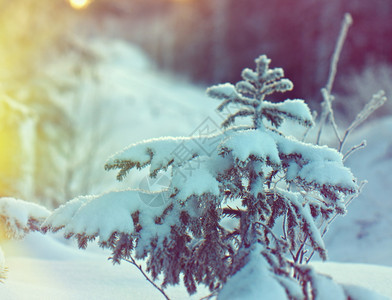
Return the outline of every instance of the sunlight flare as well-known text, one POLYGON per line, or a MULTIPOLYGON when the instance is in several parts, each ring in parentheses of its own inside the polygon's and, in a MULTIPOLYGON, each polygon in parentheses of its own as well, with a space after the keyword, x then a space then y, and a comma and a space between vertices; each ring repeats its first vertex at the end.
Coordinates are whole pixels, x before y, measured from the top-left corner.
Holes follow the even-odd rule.
POLYGON ((69 0, 71 7, 78 10, 86 8, 92 1, 93 0, 69 0))

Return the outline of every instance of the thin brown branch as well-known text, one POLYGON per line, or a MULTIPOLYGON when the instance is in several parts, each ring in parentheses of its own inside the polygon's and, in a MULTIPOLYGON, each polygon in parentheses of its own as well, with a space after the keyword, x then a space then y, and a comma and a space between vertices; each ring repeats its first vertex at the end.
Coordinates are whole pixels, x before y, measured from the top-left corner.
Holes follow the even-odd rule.
POLYGON ((363 140, 360 144, 354 146, 348 151, 344 154, 343 158, 343 162, 351 155, 358 150, 361 149, 365 148, 367 144, 366 141, 367 140, 363 140))
MULTIPOLYGON (((346 13, 342 22, 341 30, 339 35, 331 61, 329 74, 326 86, 322 90, 322 94, 324 99, 323 104, 323 110, 320 119, 320 125, 316 140, 316 144, 319 144, 322 132, 323 129, 329 117, 332 124, 337 124, 334 120, 333 113, 331 116, 332 107, 332 103, 333 99, 331 95, 333 85, 336 75, 337 70, 337 66, 344 42, 347 36, 348 30, 352 23, 352 18, 350 14, 346 13)), ((334 126, 334 130, 338 137, 337 126, 334 126)))
POLYGON ((148 276, 144 271, 142 267, 136 263, 135 259, 131 256, 130 259, 124 259, 123 257, 123 260, 133 265, 137 268, 138 268, 141 273, 142 273, 146 280, 152 284, 164 297, 165 299, 170 300, 170 299, 164 291, 162 287, 160 287, 151 279, 148 276))

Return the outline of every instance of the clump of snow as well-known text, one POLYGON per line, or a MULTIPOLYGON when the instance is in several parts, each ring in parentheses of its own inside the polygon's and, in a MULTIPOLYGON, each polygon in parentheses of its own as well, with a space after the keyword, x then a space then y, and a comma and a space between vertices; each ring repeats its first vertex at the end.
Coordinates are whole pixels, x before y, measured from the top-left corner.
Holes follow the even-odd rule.
POLYGON ((307 143, 299 141, 292 137, 286 137, 276 134, 272 133, 277 143, 279 151, 280 152, 287 155, 294 154, 300 154, 304 160, 311 161, 320 161, 324 160, 329 161, 334 161, 341 162, 344 156, 339 152, 327 146, 320 146, 307 143))
POLYGON ((249 260, 246 265, 231 277, 226 283, 218 295, 218 299, 238 299, 254 300, 262 298, 267 300, 288 299, 284 288, 273 276, 273 275, 269 270, 269 265, 265 259, 260 253, 260 247, 256 247, 249 255, 249 260))
POLYGON ((235 88, 235 86, 229 83, 224 83, 226 84, 221 84, 208 88, 207 92, 211 97, 218 98, 232 98, 239 97, 239 96, 235 88))
POLYGON ((0 219, 4 224, 4 235, 9 238, 21 238, 34 227, 38 228, 41 222, 43 222, 50 213, 47 209, 37 204, 26 202, 25 201, 7 197, 3 198, 0 198, 0 219))
POLYGON ((282 102, 276 103, 272 103, 268 101, 262 101, 262 108, 266 110, 270 110, 277 111, 278 113, 283 115, 290 119, 294 119, 298 120, 302 124, 308 126, 313 125, 313 119, 312 115, 308 106, 304 101, 305 100, 297 99, 291 100, 289 99, 282 102))
POLYGON ((299 141, 292 137, 284 137, 276 133, 271 133, 276 142, 279 152, 289 157, 296 157, 297 160, 301 161, 302 166, 297 166, 297 162, 294 160, 290 162, 288 176, 289 179, 293 179, 297 176, 310 183, 312 182, 321 186, 323 185, 330 186, 336 185, 353 191, 357 189, 356 181, 350 169, 343 165, 343 158, 342 154, 335 150, 326 146, 319 146, 299 141))
POLYGON ((321 185, 325 184, 330 185, 336 185, 344 187, 348 189, 356 189, 355 179, 353 175, 349 169, 343 166, 343 164, 333 161, 316 161, 305 165, 299 172, 298 175, 299 177, 304 179, 308 182, 316 182, 321 185))
POLYGON ((151 207, 144 203, 140 198, 140 193, 147 193, 142 191, 132 190, 124 190, 126 191, 111 192, 98 196, 86 196, 78 197, 56 209, 47 219, 42 225, 43 228, 51 228, 55 230, 64 229, 65 236, 80 234, 92 237, 99 237, 99 242, 106 242, 114 232, 120 233, 133 234, 134 228, 132 214, 139 210, 140 214, 140 223, 147 226, 155 225, 154 222, 155 217, 161 214, 166 206, 155 207, 151 207))
POLYGON ((260 129, 256 130, 248 130, 235 132, 231 134, 229 138, 221 144, 221 148, 226 148, 232 153, 234 157, 243 162, 247 160, 251 154, 264 160, 268 159, 272 162, 278 165, 280 164, 280 160, 278 151, 276 143, 272 137, 266 132, 260 129))
POLYGON ((183 175, 177 173, 173 178, 172 184, 174 189, 178 190, 177 198, 185 200, 192 195, 200 195, 208 193, 217 196, 220 194, 219 183, 213 175, 205 168, 198 168, 200 169, 193 170, 191 174, 187 177, 185 183, 183 175))
POLYGON ((217 142, 225 136, 222 133, 214 135, 193 137, 171 137, 157 138, 148 140, 134 144, 115 154, 109 158, 106 164, 106 168, 109 169, 120 166, 123 169, 127 168, 129 169, 135 166, 140 169, 150 164, 150 173, 155 173, 161 169, 165 169, 170 165, 175 166, 179 166, 188 161, 194 157, 205 155, 207 154, 205 149, 201 145, 205 144, 209 145, 218 143, 217 142))

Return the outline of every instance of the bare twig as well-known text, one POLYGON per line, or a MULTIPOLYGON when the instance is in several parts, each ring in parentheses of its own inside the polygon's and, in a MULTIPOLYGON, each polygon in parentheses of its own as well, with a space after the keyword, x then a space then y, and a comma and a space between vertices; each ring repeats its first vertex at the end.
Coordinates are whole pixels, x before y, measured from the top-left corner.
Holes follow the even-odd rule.
MULTIPOLYGON (((341 29, 335 48, 332 58, 331 62, 329 75, 327 83, 324 89, 322 89, 322 94, 324 99, 323 104, 323 109, 322 114, 320 118, 320 126, 315 144, 319 144, 321 136, 322 131, 328 118, 330 118, 331 122, 336 124, 334 120, 333 113, 331 114, 332 110, 331 108, 333 99, 331 95, 333 85, 337 70, 337 66, 342 48, 347 35, 348 30, 352 23, 352 18, 350 14, 346 13, 343 20, 341 29)), ((334 127, 335 133, 337 133, 336 128, 338 127, 334 127)))
POLYGON ((374 111, 380 107, 385 103, 387 99, 385 96, 385 92, 381 90, 372 96, 372 98, 363 108, 358 114, 354 120, 345 132, 343 138, 339 140, 340 144, 338 150, 340 152, 342 151, 345 143, 350 133, 354 130, 368 118, 374 111))
POLYGON ((131 255, 130 259, 122 259, 125 261, 133 265, 137 268, 138 268, 141 273, 142 273, 146 280, 152 284, 164 297, 165 299, 170 300, 170 299, 164 291, 162 287, 160 287, 156 284, 155 284, 153 280, 149 278, 147 274, 144 271, 141 265, 138 265, 133 257, 131 255))
POLYGON ((348 13, 346 13, 342 22, 342 26, 341 29, 335 49, 333 55, 330 67, 330 72, 326 88, 329 94, 331 93, 334 80, 336 76, 337 69, 337 65, 339 60, 342 48, 348 32, 349 27, 351 26, 353 21, 351 15, 348 13))
MULTIPOLYGON (((308 135, 312 128, 312 125, 311 127, 307 127, 305 131, 301 140, 302 142, 306 142, 305 141, 308 135)), ((315 109, 312 113, 312 117, 314 122, 316 121, 318 114, 316 110, 315 109)))
POLYGON ((208 294, 208 295, 201 298, 199 299, 202 300, 208 300, 214 298, 212 297, 217 297, 218 293, 219 292, 215 291, 210 294, 208 294))
POLYGON ((294 262, 297 263, 302 264, 303 257, 304 255, 307 251, 308 250, 304 249, 307 240, 309 236, 307 235, 299 248, 295 256, 295 258, 294 262))
POLYGON ((344 154, 343 158, 343 162, 352 154, 358 150, 361 149, 365 148, 367 144, 366 140, 364 140, 359 144, 354 146, 348 151, 344 154))

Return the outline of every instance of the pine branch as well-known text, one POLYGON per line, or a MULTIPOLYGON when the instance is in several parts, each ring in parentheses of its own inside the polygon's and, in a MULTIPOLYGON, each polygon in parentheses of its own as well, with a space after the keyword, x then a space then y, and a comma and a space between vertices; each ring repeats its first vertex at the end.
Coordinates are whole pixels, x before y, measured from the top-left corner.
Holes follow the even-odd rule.
MULTIPOLYGON (((345 204, 346 207, 348 207, 354 199, 358 197, 362 192, 364 186, 365 186, 367 182, 368 181, 364 180, 360 183, 358 190, 355 194, 351 195, 350 197, 345 204)), ((339 213, 335 213, 332 217, 332 218, 328 220, 321 234, 321 237, 324 237, 328 230, 329 225, 338 217, 339 213)), ((311 260, 315 252, 313 249, 309 257, 305 260, 307 264, 311 260)))
POLYGON ((245 117, 254 115, 254 110, 244 109, 241 110, 236 112, 237 113, 232 114, 223 122, 221 126, 224 128, 226 128, 230 126, 230 125, 234 123, 235 119, 238 117, 245 117))
POLYGON ((247 98, 238 96, 239 97, 231 98, 227 99, 222 102, 217 108, 217 110, 221 112, 222 110, 231 104, 234 104, 241 105, 253 108, 257 107, 258 103, 258 102, 252 99, 247 98))
POLYGON ((229 206, 224 208, 223 207, 222 214, 224 216, 226 216, 234 218, 240 218, 243 211, 237 208, 238 209, 234 209, 229 206))

